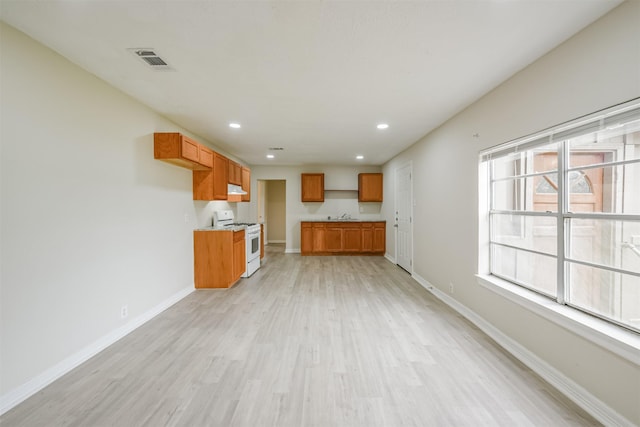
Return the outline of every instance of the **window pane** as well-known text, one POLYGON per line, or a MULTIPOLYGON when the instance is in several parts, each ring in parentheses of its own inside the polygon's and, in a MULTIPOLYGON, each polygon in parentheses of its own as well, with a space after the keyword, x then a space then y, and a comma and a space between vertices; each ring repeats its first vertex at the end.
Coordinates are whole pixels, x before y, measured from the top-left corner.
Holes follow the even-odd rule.
POLYGON ((557 180, 557 173, 550 173, 543 176, 520 178, 497 181, 493 183, 493 209, 499 210, 557 212, 558 207, 557 180), (551 190, 546 187, 550 186, 551 190))
POLYGON ((570 171, 569 177, 571 192, 569 196, 569 212, 597 212, 623 214, 640 214, 640 162, 630 164, 582 170, 570 171))
POLYGON ((571 168, 602 163, 606 163, 627 160, 640 159, 640 121, 636 121, 613 129, 608 129, 569 140, 570 151, 569 160, 569 165, 571 168))
POLYGON ((557 162, 553 159, 557 156, 558 146, 558 142, 544 145, 533 150, 529 150, 510 154, 492 161, 493 177, 496 179, 549 171, 556 171, 558 167, 557 162), (547 152, 553 154, 553 157, 546 156, 547 152))
POLYGON ((529 216, 513 214, 491 214, 491 241, 546 253, 551 255, 555 255, 557 250, 557 226, 555 217, 547 217, 529 216))
POLYGON ((556 257, 540 255, 524 251, 492 244, 491 261, 491 272, 506 279, 513 280, 530 288, 555 298, 556 290, 556 257))
POLYGON ((499 178, 516 176, 524 174, 526 160, 523 153, 514 153, 492 161, 492 170, 494 178, 499 178))
POLYGON ((568 302, 573 305, 602 316, 619 322, 637 330, 640 330, 640 277, 618 273, 573 263, 570 263, 569 297, 568 302))

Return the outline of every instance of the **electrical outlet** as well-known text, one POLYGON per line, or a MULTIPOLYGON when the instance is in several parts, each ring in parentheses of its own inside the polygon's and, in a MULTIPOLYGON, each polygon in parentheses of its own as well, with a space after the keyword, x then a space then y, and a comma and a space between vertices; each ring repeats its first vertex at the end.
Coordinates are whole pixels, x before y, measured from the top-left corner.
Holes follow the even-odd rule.
POLYGON ((127 317, 128 315, 128 307, 129 306, 125 305, 121 307, 121 318, 123 319, 127 317))
POLYGON ((449 285, 449 290, 452 295, 454 292, 454 286, 452 282, 450 282, 449 285))

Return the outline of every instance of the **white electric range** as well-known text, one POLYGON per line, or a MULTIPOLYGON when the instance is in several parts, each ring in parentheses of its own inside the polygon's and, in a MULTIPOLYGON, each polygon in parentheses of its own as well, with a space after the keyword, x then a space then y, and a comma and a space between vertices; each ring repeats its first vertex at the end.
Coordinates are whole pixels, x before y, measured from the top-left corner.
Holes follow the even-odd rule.
POLYGON ((213 225, 220 228, 244 226, 245 228, 245 237, 246 259, 247 265, 242 277, 249 277, 260 268, 260 224, 254 223, 246 223, 234 222, 234 214, 232 210, 223 210, 219 211, 215 211, 213 225))

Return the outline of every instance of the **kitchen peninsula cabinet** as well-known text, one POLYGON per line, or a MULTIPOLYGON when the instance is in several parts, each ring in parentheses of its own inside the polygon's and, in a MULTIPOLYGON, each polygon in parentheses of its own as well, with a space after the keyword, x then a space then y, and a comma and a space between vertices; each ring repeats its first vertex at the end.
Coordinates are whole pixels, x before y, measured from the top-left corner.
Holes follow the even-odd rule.
POLYGON ((160 160, 193 170, 209 170, 213 165, 212 163, 213 151, 186 136, 179 133, 154 133, 154 158, 160 160))
POLYGON ((232 231, 228 230, 194 230, 194 282, 196 288, 229 288, 238 281, 245 270, 246 266, 245 235, 245 230, 232 231))
POLYGON ((301 176, 301 202, 324 202, 324 173, 303 173, 301 176))
POLYGON ((227 200, 228 196, 227 192, 228 184, 228 168, 229 162, 227 158, 215 152, 212 152, 213 158, 213 166, 210 170, 193 172, 193 200, 227 200))
POLYGON ((360 173, 358 176, 358 202, 383 202, 383 173, 360 173))
POLYGON ((382 221, 302 221, 301 226, 301 255, 384 255, 386 248, 386 222, 382 221))

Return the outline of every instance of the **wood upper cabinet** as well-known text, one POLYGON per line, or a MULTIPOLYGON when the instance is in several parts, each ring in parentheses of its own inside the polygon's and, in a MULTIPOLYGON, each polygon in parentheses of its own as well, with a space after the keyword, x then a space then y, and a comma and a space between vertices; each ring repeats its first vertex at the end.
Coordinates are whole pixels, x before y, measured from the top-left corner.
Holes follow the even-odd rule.
POLYGON ((358 176, 358 202, 383 202, 383 173, 360 173, 358 176))
POLYGON ((240 186, 242 185, 242 166, 234 161, 228 160, 229 165, 228 166, 228 183, 240 186))
POLYGON ((386 249, 385 244, 385 233, 386 225, 385 221, 373 222, 301 222, 301 255, 367 254, 372 255, 383 255, 386 249))
POLYGON ((206 170, 212 167, 211 160, 212 150, 185 136, 179 133, 154 133, 154 158, 161 160, 183 167, 194 170, 206 170))
POLYGON ((199 149, 199 163, 204 166, 208 168, 212 168, 213 166, 213 151, 210 149, 200 144, 199 149))
POLYGON ((213 165, 212 169, 204 171, 193 171, 193 200, 227 200, 228 170, 228 159, 224 156, 212 151, 212 157, 213 165))
POLYGON ((242 189, 248 194, 242 195, 241 200, 243 202, 249 202, 251 194, 251 172, 249 168, 243 167, 241 169, 242 185, 242 189))
POLYGON ((301 176, 301 202, 324 202, 324 173, 303 173, 301 176))
POLYGON ((196 288, 229 288, 239 279, 246 269, 245 230, 235 231, 195 231, 194 233, 194 282, 196 288))

